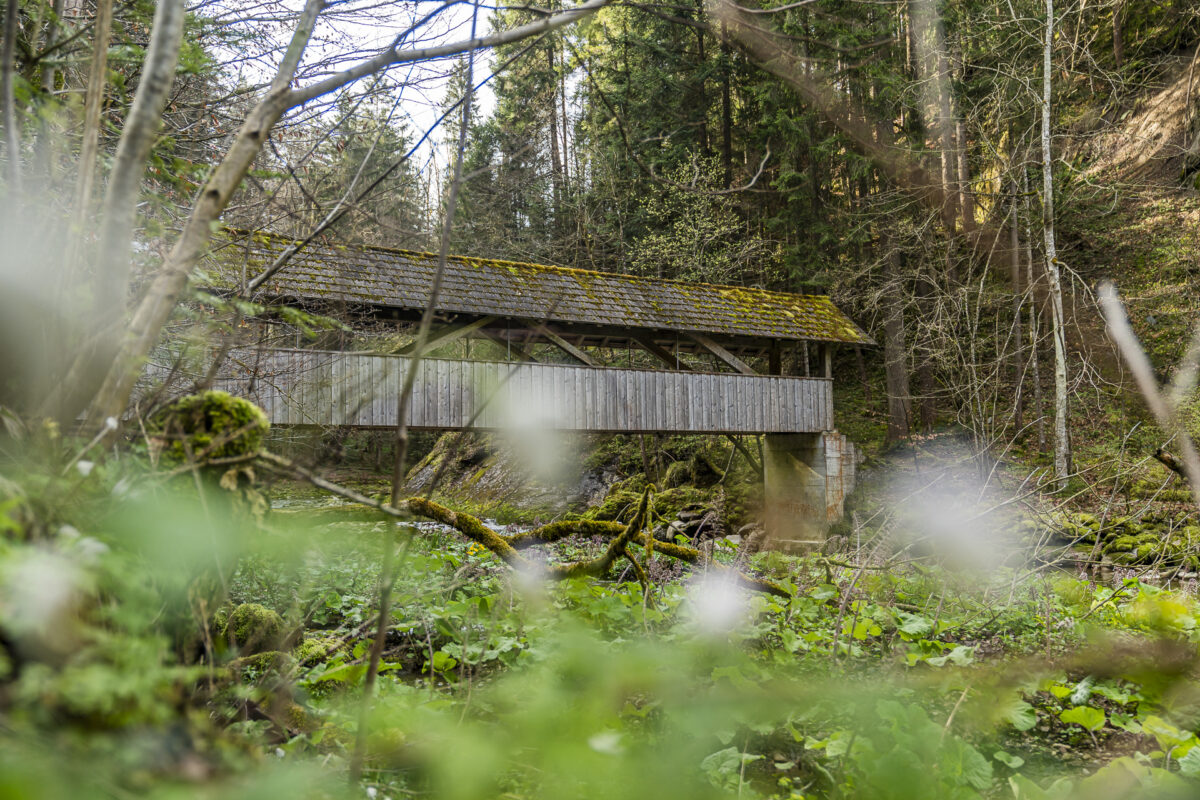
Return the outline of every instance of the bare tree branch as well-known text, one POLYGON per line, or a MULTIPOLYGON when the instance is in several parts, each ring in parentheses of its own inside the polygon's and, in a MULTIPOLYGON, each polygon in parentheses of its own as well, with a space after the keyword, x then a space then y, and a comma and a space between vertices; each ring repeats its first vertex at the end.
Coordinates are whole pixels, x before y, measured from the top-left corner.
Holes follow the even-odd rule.
POLYGON ((290 92, 288 103, 292 106, 298 106, 362 78, 398 64, 442 58, 482 49, 488 49, 519 41, 526 38, 551 31, 576 21, 607 5, 612 0, 592 0, 567 11, 526 24, 500 33, 427 48, 407 50, 399 50, 394 46, 363 62, 312 85, 290 92))
POLYGON ((1175 409, 1164 395, 1154 375, 1152 366, 1129 323, 1123 305, 1113 283, 1105 283, 1099 291, 1100 304, 1107 323, 1110 335, 1130 369, 1149 409, 1165 433, 1177 440, 1184 467, 1194 500, 1200 501, 1200 457, 1186 429, 1179 419, 1175 409))

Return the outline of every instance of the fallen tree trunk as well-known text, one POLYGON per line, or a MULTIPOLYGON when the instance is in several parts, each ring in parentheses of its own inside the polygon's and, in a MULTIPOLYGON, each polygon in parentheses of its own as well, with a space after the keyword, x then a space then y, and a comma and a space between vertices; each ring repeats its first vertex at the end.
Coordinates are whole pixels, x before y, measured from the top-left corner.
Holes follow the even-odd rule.
POLYGON ((644 571, 629 550, 630 544, 642 547, 647 560, 654 552, 725 576, 742 587, 790 599, 791 593, 772 581, 743 573, 718 562, 699 550, 669 542, 656 542, 644 529, 650 501, 649 489, 643 494, 633 518, 627 523, 587 520, 560 521, 510 536, 501 536, 471 515, 455 511, 425 498, 409 498, 392 506, 320 477, 288 459, 263 450, 258 457, 268 464, 288 471, 333 494, 375 509, 384 514, 405 521, 419 517, 439 522, 453 528, 470 540, 486 548, 512 568, 529 572, 536 570, 551 580, 600 575, 607 571, 619 557, 625 556, 634 564, 640 578, 644 571), (537 545, 553 543, 575 534, 613 539, 601 556, 541 569, 520 554, 517 550, 537 545))
POLYGON ((1188 477, 1184 464, 1178 457, 1160 447, 1153 454, 1154 458, 1181 477, 1186 481, 1188 477))

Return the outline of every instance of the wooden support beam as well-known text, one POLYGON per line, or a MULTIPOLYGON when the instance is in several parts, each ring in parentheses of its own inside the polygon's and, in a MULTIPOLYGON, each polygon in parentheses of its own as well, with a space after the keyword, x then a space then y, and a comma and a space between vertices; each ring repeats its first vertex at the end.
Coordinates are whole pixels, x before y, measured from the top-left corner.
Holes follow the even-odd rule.
POLYGON ((692 367, 672 353, 659 345, 648 335, 634 333, 630 338, 650 354, 661 361, 671 369, 677 369, 683 371, 692 371, 692 367))
POLYGON ((537 334, 545 338, 572 357, 587 366, 598 366, 586 353, 559 335, 544 324, 529 320, 525 320, 521 323, 526 325, 537 334))
POLYGON ((506 351, 516 356, 518 360, 539 363, 535 357, 525 348, 523 343, 513 342, 511 338, 506 338, 485 329, 480 332, 482 336, 505 348, 506 351))
MULTIPOLYGON (((431 332, 425 344, 423 352, 428 353, 434 349, 448 344, 472 333, 496 321, 499 317, 493 316, 487 316, 465 323, 453 324, 443 327, 431 332)), ((417 342, 415 341, 392 352, 398 355, 409 355, 415 352, 417 342)))
POLYGON ((832 346, 829 342, 822 345, 824 366, 823 364, 824 376, 826 378, 832 378, 832 346))
POLYGON ((690 333, 686 335, 713 355, 736 371, 746 375, 757 375, 758 373, 723 347, 708 337, 697 333, 690 333))

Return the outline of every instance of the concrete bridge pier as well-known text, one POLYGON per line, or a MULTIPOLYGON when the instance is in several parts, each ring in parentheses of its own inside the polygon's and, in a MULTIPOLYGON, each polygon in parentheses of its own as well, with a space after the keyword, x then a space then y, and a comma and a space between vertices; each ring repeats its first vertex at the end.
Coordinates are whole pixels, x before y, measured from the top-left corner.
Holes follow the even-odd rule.
POLYGON ((782 550, 807 552, 820 549, 826 541, 830 524, 842 518, 844 498, 854 489, 857 453, 847 437, 835 431, 814 433, 770 434, 764 435, 765 515, 768 546, 782 550))

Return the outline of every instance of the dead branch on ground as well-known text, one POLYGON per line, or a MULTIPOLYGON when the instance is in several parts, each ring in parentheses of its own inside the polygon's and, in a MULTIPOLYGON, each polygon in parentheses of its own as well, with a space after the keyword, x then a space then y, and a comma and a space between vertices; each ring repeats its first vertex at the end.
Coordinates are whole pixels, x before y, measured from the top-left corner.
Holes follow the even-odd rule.
MULTIPOLYGON (((792 595, 780 585, 766 579, 744 573, 718 562, 700 550, 669 542, 656 541, 646 527, 651 500, 650 490, 644 493, 630 523, 587 520, 557 521, 529 531, 507 536, 496 533, 474 516, 453 510, 422 497, 411 497, 392 506, 325 479, 282 456, 263 450, 258 457, 270 466, 300 477, 317 487, 348 500, 374 509, 388 516, 408 522, 417 517, 436 521, 455 529, 466 538, 484 547, 513 569, 541 574, 551 580, 603 575, 634 546, 642 548, 646 559, 652 553, 677 559, 693 566, 725 576, 742 587, 784 598, 792 595), (613 539, 602 554, 595 558, 553 565, 543 569, 521 555, 519 550, 538 545, 550 544, 576 534, 591 537, 596 536, 613 539)), ((636 570, 641 571, 645 565, 638 564, 636 570)))

